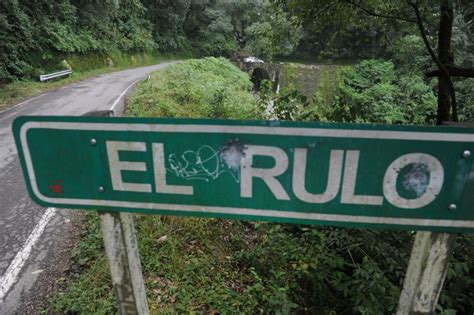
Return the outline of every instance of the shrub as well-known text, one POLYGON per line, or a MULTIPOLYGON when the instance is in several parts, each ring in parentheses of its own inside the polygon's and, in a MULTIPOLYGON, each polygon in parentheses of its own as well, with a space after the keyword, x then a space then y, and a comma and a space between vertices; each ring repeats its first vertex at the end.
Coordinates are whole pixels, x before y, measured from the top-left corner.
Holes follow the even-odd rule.
POLYGON ((361 122, 388 124, 425 124, 431 122, 435 118, 436 98, 430 87, 424 81, 420 75, 406 75, 395 70, 395 66, 391 61, 371 60, 364 60, 358 64, 343 69, 340 74, 338 86, 333 104, 316 104, 324 109, 323 116, 332 121, 361 122))
POLYGON ((181 117, 196 118, 200 117, 219 118, 254 119, 260 116, 257 109, 256 102, 251 93, 251 83, 247 74, 241 71, 225 59, 221 58, 208 57, 203 59, 195 60, 187 60, 171 66, 162 71, 151 74, 150 79, 139 85, 137 92, 133 94, 129 101, 128 114, 133 116, 162 117, 181 117))

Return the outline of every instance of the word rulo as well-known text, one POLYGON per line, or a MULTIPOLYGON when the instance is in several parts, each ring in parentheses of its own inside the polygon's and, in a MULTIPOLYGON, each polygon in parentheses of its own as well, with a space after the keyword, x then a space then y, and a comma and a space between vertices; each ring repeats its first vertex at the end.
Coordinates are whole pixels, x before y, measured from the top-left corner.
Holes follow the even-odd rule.
POLYGON ((47 206, 141 212, 153 214, 203 216, 320 224, 340 226, 415 229, 442 231, 474 231, 474 213, 470 210, 474 204, 474 172, 471 154, 474 150, 474 129, 281 122, 275 121, 240 121, 75 117, 21 117, 14 122, 14 132, 30 194, 37 203, 47 206))

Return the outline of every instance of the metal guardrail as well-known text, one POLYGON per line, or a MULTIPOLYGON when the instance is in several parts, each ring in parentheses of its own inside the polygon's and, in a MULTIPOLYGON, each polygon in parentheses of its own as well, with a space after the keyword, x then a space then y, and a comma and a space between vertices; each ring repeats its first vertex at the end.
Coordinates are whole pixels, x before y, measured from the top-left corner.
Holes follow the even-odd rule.
POLYGON ((39 76, 40 81, 44 81, 55 78, 72 74, 72 70, 65 70, 61 71, 48 74, 42 75, 39 76))

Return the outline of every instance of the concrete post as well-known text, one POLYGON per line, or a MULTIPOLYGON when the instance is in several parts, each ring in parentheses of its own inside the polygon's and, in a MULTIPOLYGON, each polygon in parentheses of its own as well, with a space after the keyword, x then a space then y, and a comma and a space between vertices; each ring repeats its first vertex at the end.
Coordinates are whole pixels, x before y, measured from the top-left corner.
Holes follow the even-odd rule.
POLYGON ((99 212, 102 232, 105 248, 109 263, 114 288, 116 292, 120 314, 149 314, 145 288, 142 273, 137 241, 135 231, 132 214, 123 212, 99 212))

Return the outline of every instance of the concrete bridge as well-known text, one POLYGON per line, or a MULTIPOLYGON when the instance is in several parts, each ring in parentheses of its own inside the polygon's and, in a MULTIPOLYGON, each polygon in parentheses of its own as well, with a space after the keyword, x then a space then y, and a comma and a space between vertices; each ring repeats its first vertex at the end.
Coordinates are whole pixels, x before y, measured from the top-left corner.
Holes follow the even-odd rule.
POLYGON ((269 80, 273 82, 276 90, 279 85, 280 75, 282 68, 282 64, 278 63, 272 63, 250 62, 240 62, 238 66, 241 70, 246 72, 249 74, 254 85, 254 89, 257 90, 259 89, 262 81, 265 80, 269 80))
POLYGON ((291 63, 282 63, 284 62, 275 63, 239 62, 238 66, 243 71, 247 72, 250 76, 256 90, 258 90, 263 80, 269 80, 273 82, 275 91, 279 91, 281 87, 298 91, 308 97, 313 97, 317 90, 320 84, 329 80, 335 83, 337 73, 337 69, 341 67, 336 65, 311 65, 291 63))

